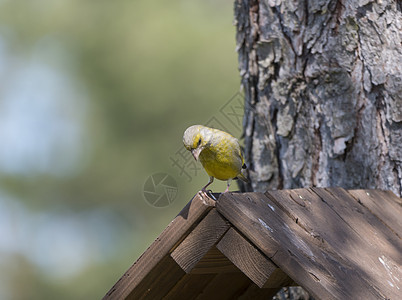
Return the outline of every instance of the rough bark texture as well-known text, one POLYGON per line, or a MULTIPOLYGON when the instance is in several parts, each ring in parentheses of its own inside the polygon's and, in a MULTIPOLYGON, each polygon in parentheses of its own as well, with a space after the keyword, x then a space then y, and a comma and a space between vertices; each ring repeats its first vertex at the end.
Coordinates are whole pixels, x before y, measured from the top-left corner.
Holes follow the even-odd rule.
POLYGON ((268 189, 290 188, 314 186, 323 187, 338 186, 346 188, 375 188, 392 190, 396 195, 402 196, 402 24, 401 3, 397 1, 343 0, 291 1, 235 0, 235 23, 237 27, 237 43, 242 84, 246 95, 245 130, 245 151, 250 171, 251 185, 246 189, 256 191, 264 191, 268 189))
MULTIPOLYGON (((319 187, 374 188, 390 190, 402 197, 402 4, 395 0, 372 1, 368 0, 309 0, 291 1, 235 0, 235 22, 237 29, 237 45, 239 56, 239 67, 246 98, 244 123, 245 135, 245 151, 251 184, 245 189, 251 191, 315 186, 319 187)), ((301 288, 282 289, 275 299, 305 299, 309 296, 301 288)))

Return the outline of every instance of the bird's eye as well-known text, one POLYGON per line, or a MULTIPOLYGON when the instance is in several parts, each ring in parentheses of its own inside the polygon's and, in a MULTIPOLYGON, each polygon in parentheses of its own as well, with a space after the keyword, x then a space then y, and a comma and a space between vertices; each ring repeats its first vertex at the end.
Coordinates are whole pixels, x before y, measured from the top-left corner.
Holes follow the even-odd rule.
POLYGON ((201 142, 201 137, 198 141, 198 145, 196 146, 200 146, 201 142))

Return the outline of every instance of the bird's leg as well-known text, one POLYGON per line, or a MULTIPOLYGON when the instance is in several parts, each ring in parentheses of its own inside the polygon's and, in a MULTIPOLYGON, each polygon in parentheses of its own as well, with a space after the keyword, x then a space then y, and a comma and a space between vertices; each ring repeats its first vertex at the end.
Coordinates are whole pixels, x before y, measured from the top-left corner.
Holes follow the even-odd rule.
POLYGON ((226 193, 229 191, 229 187, 232 181, 232 179, 228 179, 230 180, 227 180, 227 187, 225 191, 223 192, 226 193))
POLYGON ((208 193, 206 189, 214 180, 214 177, 210 176, 209 181, 201 190, 200 192, 199 190, 199 194, 202 196, 205 195, 203 196, 208 196, 208 193))

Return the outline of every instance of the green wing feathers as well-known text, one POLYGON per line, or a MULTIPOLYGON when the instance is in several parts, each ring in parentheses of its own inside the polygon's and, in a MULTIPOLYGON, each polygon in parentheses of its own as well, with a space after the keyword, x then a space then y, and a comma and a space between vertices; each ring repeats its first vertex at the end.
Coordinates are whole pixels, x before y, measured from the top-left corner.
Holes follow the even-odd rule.
POLYGON ((240 148, 239 146, 239 154, 241 158, 242 162, 242 168, 241 173, 237 175, 237 178, 242 180, 243 181, 247 183, 249 183, 249 181, 245 175, 243 174, 242 170, 247 168, 247 166, 244 160, 244 157, 240 148))

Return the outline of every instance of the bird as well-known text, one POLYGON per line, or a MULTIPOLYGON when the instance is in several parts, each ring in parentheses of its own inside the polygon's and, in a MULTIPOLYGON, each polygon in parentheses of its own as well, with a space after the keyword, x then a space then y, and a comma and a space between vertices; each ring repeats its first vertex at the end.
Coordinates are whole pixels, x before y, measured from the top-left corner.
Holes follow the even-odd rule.
POLYGON ((206 188, 213 182, 215 178, 223 181, 227 181, 227 187, 224 193, 229 192, 229 187, 233 179, 240 179, 245 182, 249 181, 241 171, 247 168, 242 153, 239 142, 237 139, 228 133, 217 129, 211 128, 201 125, 193 125, 186 129, 183 136, 183 143, 185 148, 192 153, 193 156, 196 161, 200 161, 203 167, 209 176, 209 182, 203 187, 199 193, 207 195, 207 191, 206 188))

